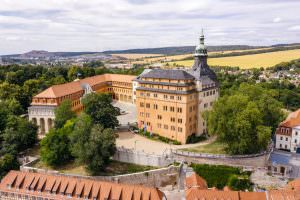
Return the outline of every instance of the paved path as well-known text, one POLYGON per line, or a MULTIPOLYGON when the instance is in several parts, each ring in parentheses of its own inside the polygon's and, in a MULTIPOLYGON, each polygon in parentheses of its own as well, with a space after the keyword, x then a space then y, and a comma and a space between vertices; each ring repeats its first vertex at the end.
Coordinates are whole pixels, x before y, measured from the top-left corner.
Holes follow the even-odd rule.
POLYGON ((120 132, 116 142, 117 146, 118 147, 122 147, 122 146, 126 148, 136 149, 138 151, 143 151, 147 153, 152 153, 160 155, 165 153, 169 151, 171 149, 169 148, 174 149, 189 148, 210 143, 213 139, 194 144, 178 145, 172 145, 165 143, 148 139, 148 138, 141 136, 137 134, 134 134, 130 132, 120 132))

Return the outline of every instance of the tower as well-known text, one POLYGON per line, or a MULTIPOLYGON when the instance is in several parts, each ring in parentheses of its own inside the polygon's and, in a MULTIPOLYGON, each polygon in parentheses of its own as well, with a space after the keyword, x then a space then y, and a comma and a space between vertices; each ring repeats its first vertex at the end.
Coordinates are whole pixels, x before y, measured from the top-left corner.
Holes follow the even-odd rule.
POLYGON ((197 68, 208 67, 207 64, 207 48, 204 43, 205 38, 203 33, 203 29, 202 28, 201 34, 199 38, 199 44, 196 46, 194 54, 194 62, 193 69, 195 70, 197 68))
POLYGON ((194 76, 198 79, 201 79, 201 77, 208 76, 210 79, 215 81, 217 78, 216 79, 216 74, 210 69, 207 63, 207 58, 208 56, 207 51, 207 47, 206 47, 204 42, 205 38, 203 33, 203 29, 202 28, 201 34, 199 38, 199 44, 196 46, 194 54, 194 64, 192 68, 192 72, 194 76))

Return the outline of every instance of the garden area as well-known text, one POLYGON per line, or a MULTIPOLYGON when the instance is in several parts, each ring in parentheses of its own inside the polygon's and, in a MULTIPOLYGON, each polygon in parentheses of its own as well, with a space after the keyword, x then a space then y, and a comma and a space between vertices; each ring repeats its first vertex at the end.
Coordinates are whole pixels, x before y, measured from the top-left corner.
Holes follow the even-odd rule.
POLYGON ((226 186, 233 190, 239 191, 239 190, 243 191, 248 190, 248 191, 252 191, 252 184, 250 180, 250 178, 251 172, 243 172, 241 168, 227 166, 221 165, 217 165, 197 164, 191 164, 191 166, 195 172, 206 180, 209 188, 214 187, 219 188, 217 189, 222 189, 226 186))
MULTIPOLYGON (((105 176, 112 176, 119 175, 128 174, 146 171, 154 169, 156 169, 155 167, 149 166, 138 165, 130 163, 126 163, 112 160, 105 168, 103 171, 99 171, 94 175, 105 176)), ((50 166, 46 164, 40 160, 36 163, 31 166, 33 167, 42 169, 59 171, 61 173, 70 174, 74 174, 84 176, 88 176, 93 175, 86 170, 86 166, 75 161, 71 161, 64 165, 53 167, 50 166)))

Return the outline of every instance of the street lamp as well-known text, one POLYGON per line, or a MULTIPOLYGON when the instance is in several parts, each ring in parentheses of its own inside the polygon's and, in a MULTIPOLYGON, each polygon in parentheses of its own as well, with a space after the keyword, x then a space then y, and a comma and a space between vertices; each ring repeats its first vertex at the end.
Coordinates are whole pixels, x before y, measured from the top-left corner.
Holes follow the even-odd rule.
POLYGON ((136 144, 138 141, 139 140, 135 140, 134 143, 134 148, 136 151, 136 144))

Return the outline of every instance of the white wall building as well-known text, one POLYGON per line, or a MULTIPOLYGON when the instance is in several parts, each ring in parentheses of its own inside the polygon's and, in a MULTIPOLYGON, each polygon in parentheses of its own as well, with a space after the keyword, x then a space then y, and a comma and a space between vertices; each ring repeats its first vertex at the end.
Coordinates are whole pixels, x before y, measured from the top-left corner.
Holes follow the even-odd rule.
POLYGON ((276 143, 275 148, 283 150, 287 150, 296 154, 298 147, 300 151, 300 109, 292 113, 282 122, 280 124, 276 131, 276 143))

